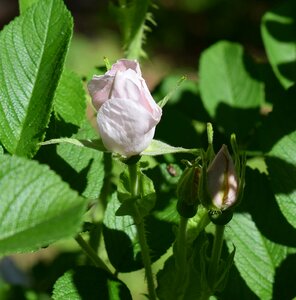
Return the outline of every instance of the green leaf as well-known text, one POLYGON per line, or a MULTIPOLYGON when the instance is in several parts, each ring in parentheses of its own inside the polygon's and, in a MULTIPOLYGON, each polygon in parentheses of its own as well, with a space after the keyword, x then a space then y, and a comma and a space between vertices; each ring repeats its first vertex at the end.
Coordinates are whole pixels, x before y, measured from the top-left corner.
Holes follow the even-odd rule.
POLYGON ((254 127, 256 122, 259 117, 259 108, 264 100, 263 85, 258 79, 257 71, 253 63, 245 54, 242 46, 238 44, 225 41, 222 41, 215 44, 203 52, 201 56, 199 73, 200 79, 200 90, 203 103, 210 116, 216 120, 216 122, 223 126, 228 133, 237 132, 241 135, 246 135, 250 129, 254 127))
POLYGON ((57 281, 54 286, 53 295, 53 300, 77 300, 86 299, 93 300, 97 299, 112 300, 132 300, 131 294, 125 284, 119 280, 109 274, 103 270, 90 266, 83 266, 67 272, 61 277, 57 281))
POLYGON ((263 124, 260 134, 258 138, 264 151, 267 151, 266 162, 271 183, 271 188, 276 198, 277 203, 282 213, 290 224, 296 229, 296 222, 295 218, 296 210, 296 157, 295 153, 296 139, 295 110, 296 106, 295 102, 296 90, 296 85, 283 93, 283 98, 279 99, 274 105, 273 110, 263 124), (285 102, 281 100, 285 98, 285 102))
POLYGON ((205 251, 207 244, 207 237, 203 231, 192 244, 187 243, 187 259, 184 273, 180 281, 180 277, 175 258, 176 253, 172 256, 168 258, 164 265, 164 268, 158 272, 157 277, 158 285, 157 290, 157 294, 160 300, 173 299, 208 299, 211 293, 207 285, 206 276, 206 266, 207 262, 206 260, 205 251))
POLYGON ((235 214, 231 222, 226 231, 227 243, 230 249, 233 249, 233 243, 236 248, 236 252, 234 260, 237 268, 251 290, 261 299, 271 299, 272 297, 275 272, 281 261, 287 257, 287 248, 276 244, 266 239, 260 232, 253 221, 251 217, 247 212, 243 214, 235 214))
POLYGON ((28 8, 33 4, 38 1, 40 0, 19 0, 19 9, 21 14, 23 14, 27 8, 28 8))
MULTIPOLYGON (((72 144, 59 144, 57 147, 57 154, 73 169, 82 176, 74 177, 71 174, 67 176, 67 181, 71 182, 71 186, 75 188, 82 186, 83 181, 84 184, 80 191, 83 196, 92 199, 98 198, 102 187, 105 173, 104 174, 103 153, 91 148, 87 147, 78 147, 72 144)), ((73 138, 84 139, 89 139, 93 138, 98 135, 86 119, 77 134, 73 136, 73 138)))
POLYGON ((282 295, 280 298, 292 298, 283 296, 283 292, 287 295, 295 292, 294 286, 289 283, 289 280, 291 271, 283 269, 280 276, 279 272, 282 267, 290 258, 289 253, 295 253, 296 241, 295 229, 289 224, 281 213, 278 206, 272 190, 272 186, 267 175, 258 171, 246 168, 246 185, 243 199, 238 209, 244 213, 240 214, 235 214, 233 219, 226 228, 225 233, 229 248, 233 250, 233 244, 236 248, 235 264, 240 274, 232 274, 227 287, 225 299, 235 299, 243 293, 245 294, 245 299, 277 299, 276 294, 282 295), (258 298, 254 298, 251 294, 252 292, 256 294, 258 298), (262 274, 269 275, 262 278, 262 274), (279 278, 284 278, 287 280, 279 280, 279 278), (240 290, 235 290, 238 285, 240 290), (244 284, 243 279, 247 285, 244 284))
POLYGON ((296 83, 296 73, 295 69, 296 61, 296 44, 295 40, 296 20, 296 5, 295 1, 287 1, 276 8, 268 12, 262 17, 261 30, 262 36, 267 55, 275 74, 283 87, 288 88, 296 83))
POLYGON ((116 194, 113 194, 111 199, 108 203, 107 208, 105 212, 103 224, 104 224, 103 231, 105 245, 108 255, 110 261, 115 268, 120 272, 128 272, 142 268, 142 262, 140 254, 140 247, 138 243, 137 231, 133 221, 132 217, 127 215, 123 216, 116 216, 116 211, 120 208, 120 203, 117 199, 116 194))
POLYGON ((0 214, 1 218, 0 237, 0 254, 6 254, 34 250, 39 247, 47 245, 62 238, 74 236, 80 228, 86 207, 85 199, 79 197, 77 193, 72 190, 52 171, 47 166, 38 164, 37 162, 7 155, 2 155, 0 158, 0 214))
POLYGON ((283 214, 291 225, 296 229, 296 221, 295 217, 296 213, 296 155, 295 151, 296 147, 296 129, 294 131, 288 134, 283 136, 273 147, 269 153, 266 161, 272 184, 272 188, 275 194, 276 199, 280 209, 283 214))
POLYGON ((167 154, 172 153, 190 153, 196 155, 197 155, 201 152, 197 149, 186 149, 181 147, 177 147, 171 146, 163 142, 156 140, 152 140, 152 141, 148 147, 148 148, 144 150, 141 154, 142 155, 154 156, 167 154))
POLYGON ((66 69, 65 69, 62 74, 54 99, 54 110, 56 114, 62 118, 65 122, 70 123, 74 125, 80 126, 85 118, 86 102, 85 91, 83 87, 82 83, 79 77, 74 73, 66 69))
POLYGON ((139 195, 137 198, 133 198, 131 193, 130 186, 129 173, 127 168, 121 175, 117 190, 118 199, 122 204, 118 210, 116 211, 116 215, 119 216, 129 215, 134 216, 134 204, 136 204, 142 217, 147 216, 153 208, 155 204, 156 197, 154 188, 153 181, 139 170, 138 173, 138 185, 139 195))
POLYGON ((147 56, 143 49, 143 44, 145 40, 145 34, 149 29, 146 23, 146 20, 153 24, 155 24, 152 18, 152 14, 148 12, 148 10, 151 0, 134 0, 132 1, 119 1, 119 6, 111 5, 111 8, 116 17, 118 21, 123 35, 125 52, 126 52, 126 57, 130 59, 138 59, 147 56))
POLYGON ((31 7, 21 16, 17 18, 4 28, 0 35, 0 139, 3 145, 10 153, 22 156, 32 156, 36 151, 39 143, 43 138, 50 116, 54 95, 62 70, 72 32, 72 17, 61 0, 42 0, 31 7))
POLYGON ((84 147, 88 148, 93 149, 104 152, 109 152, 103 145, 102 141, 98 139, 87 139, 67 138, 57 138, 55 139, 51 139, 44 142, 41 142, 40 145, 44 146, 48 145, 57 144, 69 144, 74 145, 80 147, 84 147))

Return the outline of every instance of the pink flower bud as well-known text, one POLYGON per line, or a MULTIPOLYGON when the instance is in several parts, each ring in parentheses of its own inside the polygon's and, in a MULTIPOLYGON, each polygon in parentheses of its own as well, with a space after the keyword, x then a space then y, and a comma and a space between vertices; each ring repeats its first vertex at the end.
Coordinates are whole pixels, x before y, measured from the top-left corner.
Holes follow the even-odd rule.
POLYGON ((106 74, 101 76, 94 76, 88 85, 89 92, 91 96, 94 107, 98 110, 97 121, 100 134, 105 147, 112 152, 116 152, 124 156, 128 157, 139 154, 148 147, 154 135, 155 127, 160 120, 162 114, 162 110, 155 102, 150 93, 145 81, 142 77, 138 61, 123 59, 116 62, 106 74))
POLYGON ((215 210, 224 210, 232 206, 236 203, 237 199, 238 191, 238 180, 233 161, 228 151, 227 146, 223 145, 219 151, 210 165, 207 171, 207 187, 209 194, 211 198, 211 207, 215 210))

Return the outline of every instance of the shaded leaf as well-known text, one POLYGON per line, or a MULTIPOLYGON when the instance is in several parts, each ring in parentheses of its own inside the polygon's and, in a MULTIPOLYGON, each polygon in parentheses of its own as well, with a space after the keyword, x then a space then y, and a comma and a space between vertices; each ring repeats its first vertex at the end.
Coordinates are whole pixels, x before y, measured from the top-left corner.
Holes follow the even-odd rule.
POLYGON ((112 276, 103 270, 90 266, 83 266, 67 272, 61 277, 57 281, 54 286, 53 295, 53 300, 79 300, 83 299, 96 300, 102 299, 107 300, 132 300, 131 295, 128 289, 124 283, 117 279, 112 277, 112 276))
MULTIPOLYGON (((82 179, 79 175, 75 180, 70 174, 66 177, 68 182, 71 182, 72 187, 79 187, 82 181, 86 181, 80 192, 83 196, 89 198, 94 199, 98 198, 102 187, 105 173, 104 172, 103 153, 96 150, 92 148, 86 147, 78 147, 72 144, 59 144, 57 147, 57 154, 73 169, 79 174, 84 177, 82 179)), ((94 138, 98 135, 86 119, 77 134, 74 135, 73 138, 82 139, 86 140, 94 138)))
POLYGON ((295 1, 287 1, 276 8, 268 12, 262 17, 261 30, 262 36, 267 55, 275 74, 283 87, 288 88, 295 84, 296 78, 296 73, 295 69, 296 63, 296 43, 295 39, 296 23, 296 5, 295 1))
POLYGON ((112 197, 108 203, 107 208, 105 212, 103 224, 104 224, 103 231, 105 244, 109 259, 113 266, 120 272, 128 272, 142 268, 142 263, 140 253, 140 247, 138 243, 137 231, 133 221, 132 217, 127 215, 123 216, 116 216, 116 211, 120 208, 120 203, 117 199, 116 194, 113 194, 112 197))

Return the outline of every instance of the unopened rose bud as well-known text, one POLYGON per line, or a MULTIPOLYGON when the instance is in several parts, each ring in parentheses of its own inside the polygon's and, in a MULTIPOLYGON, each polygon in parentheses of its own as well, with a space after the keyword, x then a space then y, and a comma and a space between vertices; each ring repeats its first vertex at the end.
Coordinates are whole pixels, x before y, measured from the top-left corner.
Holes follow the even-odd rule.
POLYGON ((228 151, 227 146, 223 145, 208 168, 207 173, 207 178, 206 180, 208 193, 210 197, 210 203, 208 203, 208 209, 215 211, 223 211, 235 205, 237 201, 239 182, 233 161, 228 151))
POLYGON ((187 218, 191 218, 196 214, 199 201, 198 198, 198 187, 200 171, 199 167, 195 165, 191 165, 186 167, 178 183, 177 188, 177 195, 178 199, 177 206, 177 210, 180 215, 187 218))
POLYGON ((139 154, 148 147, 154 135, 155 127, 161 119, 162 111, 152 97, 144 80, 142 77, 140 68, 138 62, 133 60, 121 59, 115 63, 109 71, 105 75, 99 76, 94 76, 88 85, 88 89, 91 96, 94 107, 98 110, 97 121, 100 134, 105 147, 109 150, 120 154, 127 157, 139 154))

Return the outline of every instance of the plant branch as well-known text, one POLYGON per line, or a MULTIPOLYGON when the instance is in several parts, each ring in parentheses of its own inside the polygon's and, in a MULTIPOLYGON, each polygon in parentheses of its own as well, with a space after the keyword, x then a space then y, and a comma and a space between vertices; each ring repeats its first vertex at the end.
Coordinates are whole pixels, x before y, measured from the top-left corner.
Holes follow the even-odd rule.
MULTIPOLYGON (((146 275, 148 291, 150 300, 157 300, 155 289, 154 279, 152 271, 151 264, 150 252, 146 237, 144 220, 139 210, 136 200, 133 206, 133 216, 137 230, 138 237, 141 250, 142 259, 145 270, 145 275, 146 275)), ((137 197, 139 193, 138 190, 138 183, 139 185, 138 175, 137 164, 132 164, 128 166, 129 168, 130 182, 130 186, 132 197, 137 197)))
POLYGON ((79 233, 75 238, 76 242, 77 242, 84 252, 89 258, 96 267, 101 268, 105 270, 109 273, 113 275, 113 274, 106 264, 103 261, 97 254, 83 238, 79 233))
POLYGON ((213 246, 211 259, 210 262, 208 274, 208 280, 209 286, 213 289, 215 285, 217 277, 217 273, 219 266, 222 249, 223 243, 223 238, 225 226, 223 225, 215 225, 215 233, 213 246))

